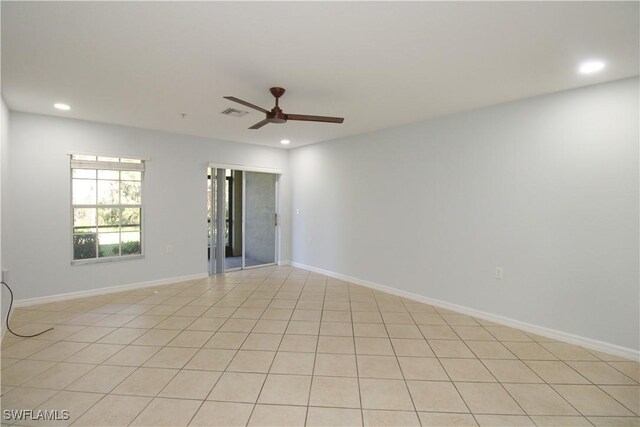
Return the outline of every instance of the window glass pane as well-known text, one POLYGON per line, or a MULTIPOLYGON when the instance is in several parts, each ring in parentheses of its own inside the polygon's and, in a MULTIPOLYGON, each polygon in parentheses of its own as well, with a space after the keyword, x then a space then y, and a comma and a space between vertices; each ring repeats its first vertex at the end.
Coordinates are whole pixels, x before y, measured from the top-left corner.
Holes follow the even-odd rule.
POLYGON ((112 204, 110 205, 118 204, 119 186, 119 181, 114 181, 98 180, 98 204, 112 204))
POLYGON ((74 208, 74 228, 73 232, 77 234, 82 233, 96 233, 96 208, 74 208))
MULTIPOLYGON (((115 165, 111 168, 104 166, 93 169, 71 168, 72 180, 72 226, 73 260, 88 260, 97 258, 116 257, 124 255, 136 255, 142 253, 141 241, 142 237, 141 223, 142 207, 142 184, 143 170, 121 171, 115 165)), ((135 159, 124 159, 102 156, 72 155, 73 160, 119 163, 127 163, 144 165, 144 161, 135 159)))
POLYGON ((121 214, 122 220, 122 227, 121 232, 140 231, 141 227, 140 210, 139 208, 127 208, 122 210, 121 214))
POLYGON ((140 232, 124 232, 121 234, 122 248, 122 255, 141 254, 140 232))
POLYGON ((140 214, 141 208, 124 208, 121 213, 122 219, 122 225, 140 225, 140 214))
POLYGON ((124 205, 125 204, 141 204, 141 182, 129 181, 121 181, 121 199, 120 203, 124 205))
POLYGON ((98 234, 98 256, 101 257, 120 256, 120 245, 119 243, 120 233, 102 233, 102 232, 98 234))
POLYGON ((99 208, 98 211, 98 225, 101 232, 110 231, 119 231, 120 218, 119 215, 119 208, 99 208))
POLYGON ((74 155, 71 157, 75 160, 83 160, 94 161, 96 160, 96 156, 80 155, 74 155))
POLYGON ((72 178, 96 179, 96 170, 92 169, 73 169, 72 174, 72 178))
POLYGON ((96 204, 96 181, 90 180, 77 179, 73 179, 72 188, 72 203, 75 205, 81 205, 85 204, 88 205, 92 204, 96 204))
POLYGON ((96 258, 96 233, 89 233, 87 234, 73 235, 73 251, 75 260, 81 259, 85 259, 96 258))
POLYGON ((121 171, 121 178, 122 180, 141 181, 142 175, 143 174, 139 171, 121 171))
POLYGON ((99 170, 98 173, 98 179, 117 180, 119 179, 119 172, 116 170, 99 170))

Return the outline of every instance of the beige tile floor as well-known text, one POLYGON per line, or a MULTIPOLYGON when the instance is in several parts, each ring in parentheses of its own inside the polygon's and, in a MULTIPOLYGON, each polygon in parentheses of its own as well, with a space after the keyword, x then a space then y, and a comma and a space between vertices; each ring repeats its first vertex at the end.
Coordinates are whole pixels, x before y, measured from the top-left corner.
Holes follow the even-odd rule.
POLYGON ((262 425, 297 425, 320 426, 344 425, 461 426, 640 426, 640 364, 531 334, 290 267, 270 267, 233 273, 219 277, 16 309, 12 325, 17 332, 31 333, 53 325, 56 329, 34 339, 22 340, 7 334, 2 343, 2 409, 69 410, 70 420, 57 422, 19 421, 12 425, 262 425))

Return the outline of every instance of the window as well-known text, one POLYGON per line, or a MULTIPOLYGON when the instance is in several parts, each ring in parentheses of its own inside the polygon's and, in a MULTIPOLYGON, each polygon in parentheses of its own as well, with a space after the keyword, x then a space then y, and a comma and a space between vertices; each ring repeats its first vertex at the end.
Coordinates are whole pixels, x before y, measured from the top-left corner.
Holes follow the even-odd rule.
POLYGON ((145 161, 134 159, 79 155, 71 155, 72 196, 72 229, 73 261, 95 261, 142 256, 142 186, 145 161))

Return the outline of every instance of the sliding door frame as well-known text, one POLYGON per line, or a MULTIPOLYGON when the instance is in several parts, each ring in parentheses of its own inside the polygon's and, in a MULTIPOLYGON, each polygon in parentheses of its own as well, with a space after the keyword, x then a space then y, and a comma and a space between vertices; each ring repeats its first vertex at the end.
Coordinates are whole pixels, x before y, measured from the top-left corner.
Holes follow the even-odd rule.
MULTIPOLYGON (((280 226, 281 218, 279 207, 279 191, 280 179, 283 173, 280 169, 243 165, 239 165, 219 163, 209 163, 208 168, 212 168, 212 176, 214 171, 223 170, 228 169, 242 171, 242 189, 242 202, 243 206, 242 217, 242 270, 280 264, 281 228, 280 226), (246 266, 246 208, 246 172, 252 172, 267 173, 275 175, 275 216, 274 220, 275 246, 275 256, 274 262, 255 266, 246 266)), ((215 224, 216 228, 216 235, 222 230, 221 236, 218 236, 218 241, 222 240, 224 243, 224 227, 218 228, 219 224, 215 224)), ((224 263, 224 257, 222 257, 222 268, 220 271, 216 270, 216 274, 225 274, 224 263)), ((218 209, 217 203, 212 203, 212 209, 218 209)), ((224 206, 224 187, 222 193, 222 206, 224 206)), ((216 259, 217 265, 220 266, 217 257, 220 253, 216 253, 216 259)), ((214 217, 214 211, 211 214, 212 221, 214 217)), ((218 196, 220 199, 220 189, 218 189, 218 196)), ((234 268, 232 271, 239 270, 234 268)), ((214 187, 212 184, 212 192, 214 187)), ((224 248, 222 251, 224 256, 224 248)))
POLYGON ((208 243, 209 247, 209 254, 208 267, 209 275, 215 275, 222 274, 224 270, 225 241, 224 232, 220 233, 224 229, 224 225, 226 221, 224 215, 218 215, 219 211, 219 206, 224 206, 225 196, 225 182, 224 169, 220 169, 213 167, 207 167, 207 179, 211 181, 211 209, 208 214, 211 227, 211 232, 208 243))
POLYGON ((224 214, 224 210, 226 194, 226 184, 225 169, 215 169, 216 173, 216 188, 217 194, 216 207, 217 211, 216 218, 216 275, 219 272, 224 272, 224 262, 226 254, 225 232, 226 218, 224 214), (222 210, 223 215, 220 215, 220 210, 222 210))
POLYGON ((246 269, 246 172, 248 171, 243 171, 242 176, 242 245, 241 268, 242 270, 246 269))

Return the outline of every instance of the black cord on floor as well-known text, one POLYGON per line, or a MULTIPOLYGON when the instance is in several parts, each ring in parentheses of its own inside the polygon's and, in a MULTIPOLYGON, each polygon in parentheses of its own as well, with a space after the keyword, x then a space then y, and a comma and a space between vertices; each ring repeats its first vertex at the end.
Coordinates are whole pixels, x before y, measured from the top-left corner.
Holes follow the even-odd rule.
POLYGON ((3 281, 1 283, 6 286, 10 293, 11 298, 9 307, 6 318, 6 326, 8 331, 12 334, 18 337, 25 338, 30 338, 38 336, 43 334, 54 329, 53 327, 50 328, 36 334, 32 335, 24 335, 18 334, 12 331, 9 325, 9 319, 13 304, 14 300, 14 295, 11 289, 8 284, 3 281))

